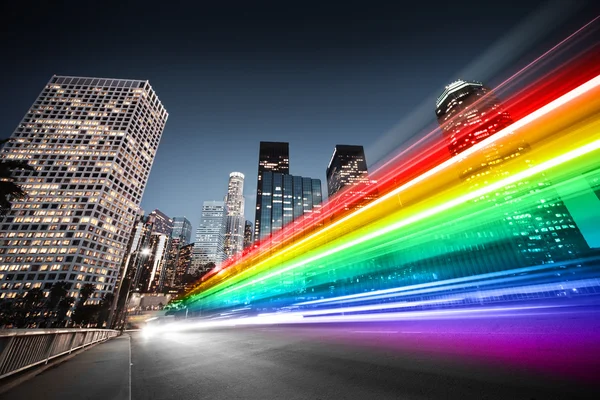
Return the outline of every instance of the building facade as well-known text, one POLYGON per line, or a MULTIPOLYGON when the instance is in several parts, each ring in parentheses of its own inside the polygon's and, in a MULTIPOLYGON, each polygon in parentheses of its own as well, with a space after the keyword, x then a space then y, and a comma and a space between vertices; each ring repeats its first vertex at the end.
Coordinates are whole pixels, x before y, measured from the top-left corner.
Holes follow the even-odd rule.
POLYGON ((94 284, 96 290, 90 301, 97 302, 106 294, 113 292, 142 196, 168 115, 148 81, 60 76, 53 76, 28 111, 2 150, 1 158, 27 161, 35 170, 14 172, 15 181, 28 193, 27 200, 15 203, 11 212, 0 221, 0 274, 3 280, 0 290, 0 298, 13 298, 23 291, 38 287, 47 292, 56 281, 66 281, 70 287, 69 295, 77 297, 80 289, 86 283, 94 284))
POLYGON ((263 200, 263 172, 272 172, 284 174, 289 174, 289 143, 281 142, 260 142, 259 155, 256 202, 254 229, 254 240, 258 241, 261 235, 261 220, 264 209, 262 208, 263 200))
POLYGON ((194 244, 190 243, 179 248, 179 252, 175 270, 175 274, 173 284, 173 288, 179 291, 183 290, 185 284, 184 280, 184 276, 189 273, 190 267, 191 267, 194 244))
POLYGON ((365 156, 363 146, 345 145, 336 145, 332 156, 326 171, 328 193, 328 197, 332 197, 338 192, 344 188, 350 186, 355 186, 362 183, 368 183, 369 179, 368 174, 368 170, 365 156))
POLYGON ((172 293, 176 293, 182 290, 184 285, 184 277, 188 272, 190 268, 192 259, 192 254, 194 245, 193 243, 187 244, 184 243, 181 238, 175 238, 171 240, 167 262, 166 273, 166 277, 164 285, 165 289, 172 293))
POLYGON ((438 122, 448 143, 449 152, 454 156, 501 130, 512 123, 510 115, 502 109, 500 102, 493 93, 480 82, 469 82, 461 80, 457 80, 446 87, 436 101, 436 114, 438 122))
POLYGON ((247 220, 245 221, 244 234, 244 249, 251 247, 253 242, 253 235, 252 222, 247 220))
POLYGON ((333 154, 326 170, 328 196, 333 205, 343 201, 345 210, 355 209, 359 208, 376 198, 377 194, 371 190, 370 186, 376 183, 370 181, 368 171, 366 159, 363 146, 349 145, 336 145, 333 154))
POLYGON ((218 267, 224 259, 223 245, 224 245, 226 206, 224 201, 206 201, 203 203, 202 214, 200 224, 197 229, 193 255, 192 270, 195 271, 210 263, 214 263, 218 267))
MULTIPOLYGON (((507 267, 527 266, 553 263, 570 259, 590 249, 589 248, 570 212, 549 180, 545 178, 522 181, 489 194, 477 200, 488 202, 491 210, 498 209, 500 205, 512 205, 509 212, 505 213, 500 223, 492 223, 480 227, 480 235, 507 238, 502 246, 507 267), (525 192, 530 193, 545 193, 533 204, 523 204, 523 198, 516 194, 525 192)), ((481 83, 459 80, 447 86, 436 102, 436 115, 451 155, 455 156, 507 127, 513 122, 510 113, 505 110, 496 95, 481 83)), ((531 148, 527 142, 519 139, 501 147, 492 144, 482 149, 483 161, 475 164, 467 157, 460 160, 457 164, 457 175, 467 190, 474 190, 484 185, 492 178, 498 179, 507 175, 506 163, 522 164, 526 169, 536 165, 536 160, 528 155, 531 148)))
POLYGON ((133 280, 129 290, 142 293, 154 293, 163 291, 167 283, 168 259, 171 242, 172 219, 167 216, 158 210, 155 210, 146 217, 141 217, 138 221, 134 229, 132 243, 128 255, 129 263, 126 267, 127 274, 133 280))
POLYGON ((185 217, 173 217, 173 228, 171 236, 174 239, 179 238, 181 245, 191 243, 192 227, 191 222, 185 217))
POLYGON ((225 255, 225 259, 227 259, 241 255, 244 247, 244 235, 245 219, 244 215, 245 205, 245 200, 243 195, 244 179, 244 175, 239 172, 232 172, 229 178, 227 194, 225 198, 226 208, 225 233, 224 240, 224 246, 223 250, 225 255))
POLYGON ((264 171, 262 175, 262 192, 260 210, 260 229, 255 241, 259 241, 267 239, 289 224, 303 216, 320 212, 322 200, 321 180, 269 171, 264 171))

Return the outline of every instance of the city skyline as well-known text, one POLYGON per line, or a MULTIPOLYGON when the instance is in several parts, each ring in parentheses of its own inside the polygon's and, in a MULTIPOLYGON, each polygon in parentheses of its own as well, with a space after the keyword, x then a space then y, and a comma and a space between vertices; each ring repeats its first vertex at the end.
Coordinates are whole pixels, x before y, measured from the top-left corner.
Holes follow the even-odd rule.
MULTIPOLYGON (((65 74, 150 80, 171 113, 142 202, 143 210, 162 209, 168 216, 185 215, 197 230, 203 200, 221 199, 226 192, 225 180, 231 170, 246 174, 245 202, 255 204, 256 156, 260 140, 289 142, 293 173, 326 181, 324 172, 334 147, 337 143, 353 143, 364 146, 370 168, 386 155, 384 149, 391 150, 436 120, 429 112, 415 129, 394 129, 420 104, 428 104, 428 112, 443 86, 458 78, 483 81, 493 87, 503 76, 498 74, 513 61, 526 62, 546 38, 562 36, 588 17, 583 9, 570 11, 538 1, 527 4, 518 1, 510 6, 473 3, 470 7, 446 7, 443 13, 434 13, 424 4, 405 9, 399 5, 388 5, 366 10, 351 4, 340 10, 326 5, 316 17, 298 9, 291 16, 277 7, 225 11, 215 4, 201 14, 205 31, 188 35, 192 25, 186 15, 196 15, 176 7, 164 11, 171 17, 157 20, 150 10, 124 5, 114 18, 127 20, 107 34, 114 39, 135 33, 136 46, 118 44, 119 40, 94 39, 93 34, 76 40, 79 56, 65 56, 70 50, 42 43, 38 53, 29 50, 37 31, 50 27, 51 15, 72 16, 78 13, 67 5, 44 6, 30 15, 19 29, 23 34, 6 36, 1 39, 7 46, 5 72, 0 78, 6 93, 19 93, 0 100, 0 129, 11 132, 36 95, 39 87, 53 74, 65 74), (440 41, 439 37, 457 22, 475 19, 480 15, 494 15, 478 28, 478 34, 453 31, 454 43, 440 41), (494 64, 493 69, 485 65, 487 50, 503 43, 510 48, 512 58, 494 64), (511 42, 511 37, 525 25, 530 26, 519 43, 511 42), (131 27, 130 14, 154 22, 131 27), (202 176, 201 184, 191 185, 187 176, 202 176), (226 149, 229 154, 227 165, 216 156, 226 149), (563 16, 580 20, 562 26, 563 16), (297 28, 306 24, 312 26, 307 35, 297 28), (152 25, 167 24, 154 33, 152 25), (15 62, 24 62, 25 67, 13 68, 15 62), (549 33, 551 25, 559 28, 549 33), (270 35, 276 29, 281 35, 270 35)), ((71 39, 72 26, 62 28, 51 25, 56 40, 71 39)), ((85 27, 90 32, 102 31, 104 27, 86 20, 85 27)), ((246 207, 245 218, 254 222, 251 207, 246 207)), ((20 15, 18 5, 6 15, 20 15)), ((75 24, 83 24, 83 19, 69 18, 75 24)), ((98 20, 102 20, 103 10, 98 10, 98 20)))

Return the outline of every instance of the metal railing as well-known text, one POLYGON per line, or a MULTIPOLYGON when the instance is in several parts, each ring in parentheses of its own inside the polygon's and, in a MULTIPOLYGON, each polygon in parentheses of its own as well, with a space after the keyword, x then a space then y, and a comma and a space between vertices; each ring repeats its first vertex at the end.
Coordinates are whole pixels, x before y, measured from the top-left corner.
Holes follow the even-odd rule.
POLYGON ((120 334, 120 331, 103 329, 16 329, 14 330, 0 330, 0 379, 4 378, 34 366, 47 363, 51 359, 62 356, 96 343, 107 340, 120 334))

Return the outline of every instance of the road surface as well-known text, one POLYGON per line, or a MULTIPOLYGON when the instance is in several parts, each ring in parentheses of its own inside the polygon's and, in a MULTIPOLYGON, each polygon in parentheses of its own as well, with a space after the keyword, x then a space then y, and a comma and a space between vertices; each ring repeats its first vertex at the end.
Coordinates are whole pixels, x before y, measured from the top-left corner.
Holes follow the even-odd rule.
POLYGON ((567 320, 551 315, 523 315, 519 317, 469 318, 458 321, 451 319, 399 322, 395 323, 204 328, 146 336, 137 331, 96 347, 42 374, 5 394, 5 399, 130 399, 208 399, 212 400, 253 399, 521 399, 527 400, 600 398, 596 380, 600 375, 600 344, 592 330, 600 329, 600 319, 596 312, 570 313, 567 320))

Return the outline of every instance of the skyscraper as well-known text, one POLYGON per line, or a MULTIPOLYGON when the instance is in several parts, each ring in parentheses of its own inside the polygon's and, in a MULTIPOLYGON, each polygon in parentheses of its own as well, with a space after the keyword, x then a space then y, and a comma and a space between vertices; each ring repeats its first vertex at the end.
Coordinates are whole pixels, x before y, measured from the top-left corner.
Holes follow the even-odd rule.
POLYGON ((510 115, 502 109, 500 102, 493 93, 480 82, 470 82, 458 80, 445 87, 444 91, 438 98, 436 102, 436 116, 447 140, 450 153, 454 156, 501 130, 512 123, 510 115))
POLYGON ((244 216, 245 202, 243 194, 244 176, 241 172, 232 172, 229 179, 228 190, 225 200, 226 206, 226 217, 225 226, 224 247, 223 249, 226 260, 242 253, 244 246, 244 226, 245 218, 244 216))
MULTIPOLYGON (((545 193, 544 198, 539 198, 536 203, 512 208, 500 222, 481 227, 482 234, 512 238, 507 240, 506 248, 512 248, 506 254, 515 254, 519 257, 508 262, 514 267, 521 265, 536 265, 555 262, 572 258, 589 249, 587 244, 569 211, 549 180, 543 177, 538 180, 525 180, 487 195, 477 200, 490 202, 496 208, 503 204, 517 204, 522 200, 516 193, 545 193)), ((469 148, 509 126, 512 122, 511 115, 505 110, 496 95, 481 83, 459 80, 447 86, 436 102, 436 115, 452 156, 456 156, 469 148)), ((527 169, 535 165, 535 160, 526 154, 531 150, 529 144, 521 140, 499 147, 493 144, 481 150, 485 160, 474 165, 468 157, 460 160, 457 164, 459 177, 470 190, 481 187, 492 177, 506 176, 505 163, 524 163, 527 169)))
POLYGON ((245 221, 244 234, 244 249, 251 247, 253 242, 252 238, 253 236, 252 222, 247 220, 245 221))
POLYGON ((335 203, 343 201, 346 209, 355 209, 361 207, 376 197, 371 193, 367 193, 367 188, 371 183, 369 179, 367 164, 363 146, 349 145, 336 145, 331 159, 326 170, 328 193, 329 198, 335 203), (340 195, 334 196, 340 192, 340 195))
POLYGON ((171 236, 173 239, 180 238, 180 247, 191 242, 192 227, 191 222, 185 217, 173 217, 173 228, 171 236))
POLYGON ((225 212, 226 207, 224 201, 206 201, 203 203, 202 214, 200 224, 197 230, 193 253, 192 270, 195 271, 209 263, 213 263, 218 267, 224 259, 223 244, 224 246, 225 220, 225 212))
POLYGON ((131 259, 137 264, 128 266, 128 270, 135 270, 132 289, 141 293, 158 292, 163 290, 166 282, 167 266, 167 262, 170 244, 171 231, 173 226, 172 219, 167 216, 158 210, 154 210, 148 217, 140 221, 134 231, 134 235, 139 235, 139 240, 133 240, 138 245, 131 250, 137 255, 131 259))
POLYGON ((15 171, 15 181, 28 192, 27 200, 14 204, 13 210, 0 222, 0 272, 6 280, 0 287, 0 297, 14 298, 20 292, 34 287, 48 291, 56 281, 66 281, 70 286, 69 295, 76 296, 85 283, 94 284, 96 291, 89 301, 98 302, 102 296, 113 291, 141 199, 168 115, 148 81, 57 76, 53 75, 2 150, 2 158, 27 161, 36 171, 15 171))
POLYGON ((280 230, 285 226, 304 215, 320 212, 322 199, 321 180, 269 171, 264 171, 262 177, 263 190, 260 208, 260 229, 255 241, 264 240, 280 230))
POLYGON ((269 171, 284 174, 289 174, 289 144, 284 142, 260 142, 258 170, 255 216, 254 231, 254 241, 259 240, 261 228, 261 214, 263 211, 262 206, 263 202, 262 198, 263 192, 263 173, 269 171))
POLYGON ((328 196, 331 197, 339 191, 346 187, 368 182, 368 171, 363 146, 345 145, 336 145, 331 159, 326 171, 328 192, 328 196))
POLYGON ((164 284, 165 292, 168 287, 170 293, 175 293, 180 291, 184 285, 183 278, 185 274, 187 274, 191 265, 194 243, 185 244, 180 237, 172 238, 169 248, 169 252, 166 267, 166 276, 164 280, 164 284))
POLYGON ((177 261, 175 271, 175 275, 173 285, 172 287, 178 290, 182 290, 184 287, 184 282, 183 278, 188 272, 191 265, 194 244, 192 243, 180 247, 177 261))

